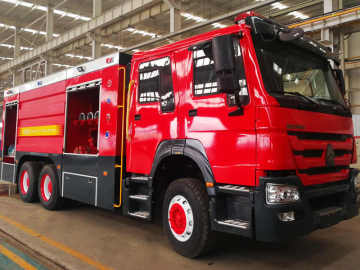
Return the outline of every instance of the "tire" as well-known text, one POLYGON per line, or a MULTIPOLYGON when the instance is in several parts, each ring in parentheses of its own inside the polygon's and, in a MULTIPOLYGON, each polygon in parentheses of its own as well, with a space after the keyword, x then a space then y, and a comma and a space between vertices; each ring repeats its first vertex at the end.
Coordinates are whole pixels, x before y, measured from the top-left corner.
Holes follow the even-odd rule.
POLYGON ((211 236, 209 216, 209 199, 203 183, 199 179, 183 178, 171 183, 167 189, 165 194, 163 206, 163 226, 169 240, 174 250, 185 257, 194 258, 203 254, 209 249, 211 236))
POLYGON ((38 184, 38 196, 43 207, 49 210, 55 210, 60 209, 63 205, 63 199, 61 198, 59 185, 59 181, 55 166, 51 164, 48 164, 43 167, 40 174, 38 184))
POLYGON ((41 164, 36 162, 35 162, 28 161, 23 163, 19 172, 17 182, 20 195, 21 199, 25 202, 30 203, 35 201, 38 199, 37 192, 37 182, 39 177, 41 166, 41 164))

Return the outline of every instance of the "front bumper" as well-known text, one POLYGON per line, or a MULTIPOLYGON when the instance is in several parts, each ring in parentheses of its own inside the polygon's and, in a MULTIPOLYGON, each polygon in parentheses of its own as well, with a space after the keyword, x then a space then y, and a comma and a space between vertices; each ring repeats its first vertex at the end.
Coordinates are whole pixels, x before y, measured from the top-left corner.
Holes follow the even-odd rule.
MULTIPOLYGON (((295 238, 299 236, 307 234, 317 229, 331 226, 340 222, 358 215, 359 209, 357 202, 357 196, 354 186, 354 180, 358 173, 356 169, 351 169, 350 175, 349 179, 343 181, 322 185, 307 187, 303 186, 300 180, 297 176, 278 177, 262 177, 260 180, 260 186, 253 190, 249 190, 248 200, 241 199, 242 204, 232 204, 233 200, 240 201, 234 194, 226 197, 225 203, 221 203, 229 210, 221 212, 229 216, 228 219, 246 219, 248 223, 248 227, 246 232, 232 228, 227 232, 241 234, 260 241, 273 242, 284 241, 295 238), (266 183, 271 183, 288 184, 298 187, 301 195, 301 200, 296 203, 277 205, 270 205, 266 204, 266 196, 265 191, 266 183), (291 211, 295 213, 295 221, 281 221, 278 214, 291 211), (232 209, 237 208, 234 218, 232 209), (243 207, 246 211, 239 209, 243 207), (249 213, 247 216, 242 213, 249 213), (231 205, 230 208, 225 205, 231 205)), ((213 228, 215 230, 226 231, 226 228, 219 228, 215 221, 213 228)), ((219 212, 219 205, 215 211, 219 212)), ((215 212, 215 219, 217 214, 215 212)))

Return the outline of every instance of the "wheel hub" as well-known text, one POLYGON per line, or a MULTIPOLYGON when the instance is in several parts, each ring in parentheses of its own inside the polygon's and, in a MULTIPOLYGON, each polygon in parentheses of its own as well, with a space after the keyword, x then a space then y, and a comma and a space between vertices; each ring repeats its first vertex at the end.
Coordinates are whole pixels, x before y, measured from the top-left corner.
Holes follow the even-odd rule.
POLYGON ((50 176, 47 174, 43 176, 41 180, 41 193, 43 200, 48 201, 50 200, 52 193, 52 182, 50 176))
POLYGON ((20 180, 21 181, 20 185, 22 194, 26 195, 28 191, 30 183, 29 175, 27 171, 25 170, 22 174, 20 180))
POLYGON ((172 233, 176 239, 182 242, 188 241, 192 234, 194 226, 193 217, 193 213, 190 205, 187 199, 180 195, 176 195, 170 202, 168 210, 168 220, 170 229, 172 233))
POLYGON ((173 205, 170 210, 170 224, 171 228, 176 232, 174 233, 180 234, 184 233, 186 226, 186 217, 185 213, 183 209, 180 205, 176 203, 176 204, 173 205))

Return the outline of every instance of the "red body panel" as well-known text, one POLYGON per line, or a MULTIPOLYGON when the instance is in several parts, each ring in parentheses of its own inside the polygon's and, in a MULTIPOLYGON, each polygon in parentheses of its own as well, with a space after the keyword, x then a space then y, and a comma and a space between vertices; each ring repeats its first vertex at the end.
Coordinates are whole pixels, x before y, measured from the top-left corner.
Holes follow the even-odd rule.
POLYGON ((44 136, 38 137, 34 136, 28 137, 24 137, 18 136, 17 141, 17 151, 28 152, 51 153, 59 154, 62 153, 63 145, 63 134, 65 115, 65 80, 48 86, 41 87, 34 91, 28 91, 20 94, 18 120, 18 129, 25 127, 53 125, 60 125, 62 128, 62 133, 57 136, 44 136))
MULTIPOLYGON (((258 161, 259 169, 266 170, 301 170, 316 167, 325 167, 325 150, 327 145, 331 143, 334 149, 353 150, 353 139, 349 138, 345 141, 336 142, 324 140, 320 141, 306 140, 300 140, 296 137, 287 135, 288 126, 304 126, 304 130, 300 131, 345 134, 351 134, 352 130, 352 122, 350 118, 326 114, 276 107, 258 107, 258 120, 257 124, 258 138, 258 148, 260 153, 258 161), (320 158, 312 158, 293 155, 293 151, 307 150, 305 149, 323 149, 324 152, 320 158)), ((311 176, 303 174, 299 175, 304 185, 308 185, 317 184, 345 179, 348 175, 348 170, 344 170, 340 172, 331 174, 323 174, 311 176)), ((335 165, 350 165, 353 154, 347 154, 335 158, 335 165)))
MULTIPOLYGON (((132 69, 131 77, 134 82, 131 100, 132 101, 129 116, 129 129, 130 131, 128 143, 127 170, 131 172, 135 172, 141 174, 150 174, 156 150, 160 142, 164 140, 175 139, 179 138, 178 131, 178 111, 179 99, 178 95, 179 87, 174 87, 175 103, 175 110, 171 112, 162 113, 158 102, 140 104, 137 98, 138 94, 139 74, 133 71, 138 69, 139 61, 132 69), (134 121, 135 115, 141 115, 141 121, 134 121)), ((172 68, 172 78, 175 86, 176 74, 175 64, 172 54, 164 54, 156 57, 156 58, 165 57, 170 57, 172 68)), ((150 61, 154 58, 149 57, 144 61, 150 61)))
MULTIPOLYGON (((60 81, 36 88, 25 89, 19 88, 20 94, 9 96, 4 99, 4 105, 8 102, 17 100, 19 102, 18 121, 18 134, 16 142, 16 151, 59 154, 63 153, 65 129, 66 93, 67 87, 95 80, 101 79, 102 83, 100 93, 100 117, 99 156, 119 156, 121 153, 121 144, 117 144, 117 134, 122 132, 122 114, 117 112, 126 109, 123 107, 118 109, 118 104, 124 105, 124 96, 119 90, 119 65, 113 65, 108 67, 60 81), (50 126, 48 125, 57 125, 61 131, 57 136, 19 136, 19 130, 28 127, 50 126), (118 124, 118 116, 120 118, 118 124)), ((125 67, 122 65, 121 78, 123 84, 120 90, 124 90, 124 79, 125 67)), ((79 104, 80 112, 82 104, 79 104)), ((75 118, 79 117, 77 112, 75 118)))
POLYGON ((230 178, 233 184, 253 185, 255 177, 256 155, 256 145, 254 100, 251 97, 250 104, 244 108, 244 115, 240 116, 229 116, 229 113, 237 109, 237 107, 231 107, 227 105, 226 94, 220 94, 205 96, 195 97, 193 93, 193 75, 192 52, 186 49, 179 53, 183 58, 177 62, 176 70, 183 74, 186 79, 179 85, 181 90, 180 117, 184 122, 181 126, 181 132, 186 138, 197 139, 203 144, 212 168, 216 181, 220 183, 227 183, 230 178), (197 117, 190 117, 188 112, 191 110, 197 110, 197 117), (233 177, 241 175, 241 178, 233 177))

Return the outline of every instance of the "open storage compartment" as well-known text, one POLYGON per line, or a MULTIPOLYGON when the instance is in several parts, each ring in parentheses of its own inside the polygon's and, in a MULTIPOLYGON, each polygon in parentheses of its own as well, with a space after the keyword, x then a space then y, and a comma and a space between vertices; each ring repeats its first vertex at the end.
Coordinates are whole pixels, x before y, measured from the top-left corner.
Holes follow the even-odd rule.
POLYGON ((94 155, 98 154, 98 142, 99 120, 100 113, 99 106, 100 84, 90 87, 86 87, 71 89, 67 91, 67 115, 66 128, 65 153, 69 153, 89 155, 94 155))
POLYGON ((15 152, 16 137, 17 121, 18 104, 17 103, 13 103, 13 104, 6 105, 5 112, 5 119, 3 145, 3 162, 7 163, 14 164, 15 152))

